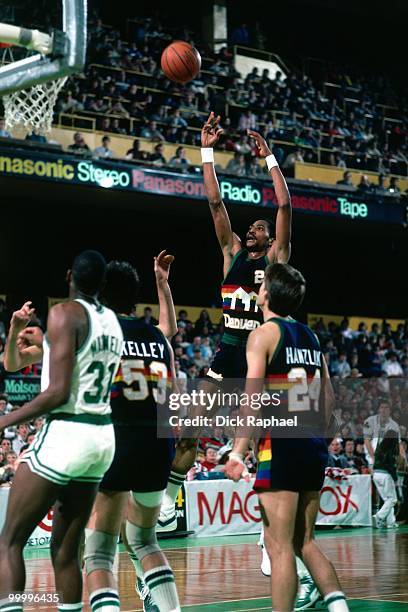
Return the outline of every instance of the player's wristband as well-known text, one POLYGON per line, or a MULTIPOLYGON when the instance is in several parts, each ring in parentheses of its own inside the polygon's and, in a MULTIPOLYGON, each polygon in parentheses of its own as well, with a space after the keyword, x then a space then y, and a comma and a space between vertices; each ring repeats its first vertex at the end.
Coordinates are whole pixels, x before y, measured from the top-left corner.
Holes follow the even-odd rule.
POLYGON ((230 452, 228 459, 234 461, 236 461, 240 463, 243 463, 243 454, 235 452, 230 452))
POLYGON ((273 154, 269 154, 265 159, 267 166, 269 172, 273 167, 278 167, 278 163, 274 155, 273 154))
POLYGON ((209 147, 210 148, 201 148, 201 153, 202 163, 214 163, 214 155, 213 148, 209 147))

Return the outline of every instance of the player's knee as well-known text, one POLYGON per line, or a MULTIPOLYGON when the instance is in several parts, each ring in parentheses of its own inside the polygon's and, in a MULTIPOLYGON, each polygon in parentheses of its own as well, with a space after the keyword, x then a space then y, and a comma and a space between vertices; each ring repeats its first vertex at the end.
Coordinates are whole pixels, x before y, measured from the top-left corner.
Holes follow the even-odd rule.
POLYGON ((116 535, 109 534, 96 530, 90 529, 86 529, 86 535, 84 557, 85 568, 87 575, 96 570, 104 570, 109 572, 113 572, 114 561, 116 552, 118 539, 116 535))
POLYGON ((191 451, 196 449, 198 442, 196 439, 182 438, 177 442, 177 450, 182 453, 191 451))
POLYGON ((140 561, 146 556, 152 553, 160 552, 160 548, 157 541, 156 531, 156 527, 146 528, 139 527, 128 521, 126 523, 126 535, 128 542, 130 548, 140 561))

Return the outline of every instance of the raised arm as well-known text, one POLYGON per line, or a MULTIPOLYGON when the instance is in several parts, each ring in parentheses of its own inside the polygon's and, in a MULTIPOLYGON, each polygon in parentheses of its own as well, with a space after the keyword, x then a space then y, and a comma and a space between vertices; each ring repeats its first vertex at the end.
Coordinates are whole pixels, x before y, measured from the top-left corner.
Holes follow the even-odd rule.
POLYGON ((264 158, 269 158, 268 163, 269 172, 272 179, 276 196, 278 208, 276 220, 275 238, 267 254, 270 262, 287 263, 290 257, 291 251, 292 210, 290 195, 286 181, 275 159, 264 138, 257 132, 248 130, 248 135, 255 140, 260 156, 264 158))
POLYGON ((6 345, 4 359, 4 366, 7 371, 14 372, 22 369, 30 365, 40 362, 42 359, 42 348, 28 343, 21 340, 21 335, 24 331, 34 313, 35 309, 31 307, 31 302, 26 302, 21 308, 13 313, 6 345))
POLYGON ((212 111, 201 132, 204 184, 209 204, 215 227, 217 237, 224 256, 224 274, 226 274, 232 259, 237 252, 241 249, 241 243, 238 237, 233 233, 229 217, 226 208, 222 199, 218 182, 214 167, 212 147, 218 142, 219 138, 223 131, 219 126, 220 117, 215 117, 212 111))
POLYGON ((80 306, 71 302, 67 304, 59 304, 53 307, 48 315, 47 334, 50 345, 50 379, 48 388, 31 401, 20 408, 0 418, 0 430, 19 423, 28 421, 37 416, 42 415, 63 404, 69 399, 72 375, 75 361, 77 330, 77 313, 80 306))
POLYGON ((158 256, 154 258, 154 269, 156 277, 157 289, 159 304, 159 322, 158 326, 166 338, 170 339, 177 333, 177 323, 175 309, 171 291, 168 281, 170 267, 175 257, 167 253, 164 249, 158 256))

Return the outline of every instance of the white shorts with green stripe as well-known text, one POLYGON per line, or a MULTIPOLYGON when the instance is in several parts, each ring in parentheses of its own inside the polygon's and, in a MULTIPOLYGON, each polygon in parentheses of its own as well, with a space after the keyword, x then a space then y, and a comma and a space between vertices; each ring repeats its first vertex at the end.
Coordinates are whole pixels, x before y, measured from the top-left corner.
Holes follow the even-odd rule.
POLYGON ((96 483, 100 482, 113 460, 115 449, 115 438, 113 424, 95 424, 65 420, 52 420, 45 423, 42 429, 37 434, 33 442, 21 458, 20 462, 26 462, 31 471, 44 478, 57 484, 66 485, 72 481, 96 483))

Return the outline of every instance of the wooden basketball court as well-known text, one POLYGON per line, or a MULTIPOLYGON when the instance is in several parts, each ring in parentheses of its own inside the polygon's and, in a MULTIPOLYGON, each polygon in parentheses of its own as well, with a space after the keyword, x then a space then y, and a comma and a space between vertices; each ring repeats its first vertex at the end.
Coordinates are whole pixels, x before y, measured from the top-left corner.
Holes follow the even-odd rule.
MULTIPOLYGON (((260 550, 256 544, 257 536, 233 536, 222 538, 192 538, 165 540, 161 541, 175 574, 183 610, 190 612, 221 612, 270 610, 269 580, 260 573, 260 550)), ((367 612, 401 612, 408 609, 408 525, 398 529, 381 531, 369 528, 339 529, 320 531, 316 535, 322 548, 334 563, 347 596, 351 610, 367 612)), ((40 550, 26 553, 27 591, 54 592, 54 582, 48 551, 40 550)), ((121 550, 117 559, 116 567, 122 612, 142 611, 142 605, 134 590, 135 577, 133 567, 126 553, 121 550)), ((52 607, 39 604, 35 607, 26 605, 25 610, 35 609, 52 610, 52 607)), ((327 609, 321 603, 313 609, 327 609)), ((89 605, 84 605, 84 611, 89 612, 89 605)), ((83 601, 87 601, 86 590, 83 601)))

